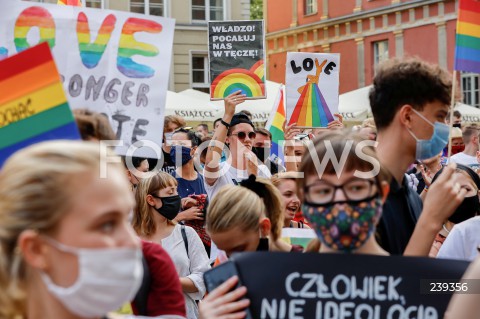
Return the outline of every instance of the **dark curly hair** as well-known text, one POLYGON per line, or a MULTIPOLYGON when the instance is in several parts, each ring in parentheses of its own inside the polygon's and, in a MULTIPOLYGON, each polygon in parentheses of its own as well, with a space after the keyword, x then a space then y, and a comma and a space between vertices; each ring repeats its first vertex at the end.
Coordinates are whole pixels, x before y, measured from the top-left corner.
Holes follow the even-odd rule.
POLYGON ((369 98, 372 111, 375 121, 377 129, 381 130, 389 126, 399 109, 404 105, 408 104, 418 111, 422 111, 425 104, 437 101, 447 105, 451 104, 451 94, 452 86, 451 75, 445 70, 436 65, 432 65, 418 59, 413 58, 406 60, 400 60, 394 59, 386 61, 379 66, 377 73, 373 81, 373 86, 369 93, 369 98))

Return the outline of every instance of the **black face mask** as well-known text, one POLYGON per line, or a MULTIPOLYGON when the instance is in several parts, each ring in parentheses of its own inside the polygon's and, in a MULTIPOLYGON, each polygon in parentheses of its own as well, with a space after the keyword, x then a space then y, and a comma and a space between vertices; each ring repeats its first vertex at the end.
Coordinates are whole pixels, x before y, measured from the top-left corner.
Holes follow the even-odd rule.
POLYGON ((270 148, 260 147, 252 147, 252 151, 263 164, 268 156, 269 156, 270 152, 270 148))
POLYGON ((269 241, 268 237, 264 238, 260 238, 260 239, 259 243, 257 247, 257 251, 269 251, 269 241))
POLYGON ((462 222, 477 215, 480 210, 480 203, 479 199, 477 195, 469 197, 465 197, 463 201, 457 208, 454 213, 450 216, 448 220, 453 223, 457 224, 462 222))
POLYGON ((181 206, 181 197, 178 195, 171 196, 167 197, 161 197, 153 195, 151 196, 153 196, 160 199, 162 201, 162 205, 159 209, 154 207, 156 211, 164 217, 169 220, 173 220, 178 214, 181 206))

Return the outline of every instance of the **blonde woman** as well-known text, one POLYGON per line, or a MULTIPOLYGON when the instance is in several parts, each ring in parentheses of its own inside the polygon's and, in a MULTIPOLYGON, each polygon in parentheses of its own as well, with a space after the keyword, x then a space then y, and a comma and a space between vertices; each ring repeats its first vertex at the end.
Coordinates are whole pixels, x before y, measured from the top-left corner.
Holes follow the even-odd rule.
POLYGON ((202 243, 196 232, 190 227, 177 224, 173 222, 180 209, 181 199, 177 191, 177 182, 175 178, 163 171, 151 177, 141 180, 135 195, 137 205, 133 219, 133 226, 138 235, 145 240, 160 243, 169 254, 175 264, 185 298, 188 319, 198 318, 198 309, 196 301, 202 299, 206 291, 202 273, 209 269, 209 259, 202 243))
POLYGON ((122 168, 119 164, 108 164, 105 178, 100 176, 100 154, 98 144, 78 142, 46 142, 29 147, 14 154, 5 164, 0 172, 0 305, 0 318, 59 319, 110 318, 107 313, 116 309, 133 298, 141 283, 143 273, 140 243, 129 223, 128 215, 133 206, 133 198, 122 168))
POLYGON ((280 193, 268 178, 255 178, 252 174, 248 180, 241 182, 241 186, 228 185, 222 188, 210 203, 207 214, 207 231, 218 248, 226 254, 221 253, 217 259, 217 263, 225 261, 233 252, 254 251, 290 251, 292 247, 280 239, 283 222, 283 205, 280 193))

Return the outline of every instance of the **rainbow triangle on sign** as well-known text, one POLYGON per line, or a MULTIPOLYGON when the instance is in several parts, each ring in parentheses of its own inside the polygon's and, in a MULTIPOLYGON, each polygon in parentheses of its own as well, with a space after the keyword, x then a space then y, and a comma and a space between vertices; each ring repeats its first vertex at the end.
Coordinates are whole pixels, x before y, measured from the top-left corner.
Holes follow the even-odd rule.
POLYGON ((327 127, 328 123, 334 120, 334 119, 324 98, 317 84, 313 83, 307 83, 303 89, 300 97, 297 102, 289 122, 289 125, 294 123, 298 126, 327 127))
POLYGON ((60 5, 66 5, 77 6, 82 7, 83 6, 81 0, 58 0, 57 4, 60 5))

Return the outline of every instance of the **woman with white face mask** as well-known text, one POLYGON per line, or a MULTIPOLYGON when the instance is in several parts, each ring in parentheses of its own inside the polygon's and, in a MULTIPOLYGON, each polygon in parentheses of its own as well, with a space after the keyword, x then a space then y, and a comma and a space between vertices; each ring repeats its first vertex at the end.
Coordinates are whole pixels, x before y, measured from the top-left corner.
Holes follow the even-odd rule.
POLYGON ((119 164, 107 164, 106 177, 100 175, 100 152, 97 144, 58 141, 42 143, 29 147, 14 154, 5 164, 0 172, 0 249, 2 253, 0 264, 0 318, 6 318, 53 319, 108 318, 108 312, 116 310, 123 304, 133 299, 141 283, 143 273, 140 243, 129 223, 128 214, 133 205, 133 198, 122 168, 119 164))

